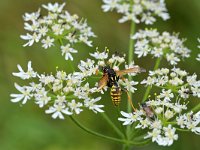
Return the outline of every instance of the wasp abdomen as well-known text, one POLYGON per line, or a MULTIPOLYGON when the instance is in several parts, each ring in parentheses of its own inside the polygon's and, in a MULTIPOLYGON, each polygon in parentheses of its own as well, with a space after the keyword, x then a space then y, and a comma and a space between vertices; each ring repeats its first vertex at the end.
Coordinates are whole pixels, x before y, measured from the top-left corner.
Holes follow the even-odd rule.
POLYGON ((111 87, 111 89, 110 93, 112 101, 115 106, 119 106, 119 105, 121 101, 121 88, 117 86, 112 85, 114 86, 111 87))

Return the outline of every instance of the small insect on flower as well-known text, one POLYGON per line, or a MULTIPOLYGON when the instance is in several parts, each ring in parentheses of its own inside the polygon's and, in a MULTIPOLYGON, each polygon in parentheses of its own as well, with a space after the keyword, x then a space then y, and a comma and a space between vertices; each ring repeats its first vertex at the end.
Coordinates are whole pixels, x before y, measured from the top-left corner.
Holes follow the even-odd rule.
POLYGON ((133 105, 129 95, 127 91, 127 90, 122 89, 119 85, 118 80, 119 82, 119 79, 125 80, 123 76, 124 75, 130 73, 138 73, 145 72, 146 70, 137 66, 135 66, 135 67, 123 70, 115 70, 109 66, 104 66, 103 69, 103 75, 101 79, 99 81, 98 85, 98 89, 100 90, 106 86, 110 87, 111 88, 110 93, 112 101, 115 106, 119 106, 121 99, 122 91, 125 91, 127 93, 128 99, 134 111, 135 111, 135 109, 133 105))
POLYGON ((146 114, 146 116, 150 118, 151 119, 155 118, 153 117, 155 116, 153 111, 151 107, 146 104, 148 103, 142 103, 141 105, 143 109, 146 114))

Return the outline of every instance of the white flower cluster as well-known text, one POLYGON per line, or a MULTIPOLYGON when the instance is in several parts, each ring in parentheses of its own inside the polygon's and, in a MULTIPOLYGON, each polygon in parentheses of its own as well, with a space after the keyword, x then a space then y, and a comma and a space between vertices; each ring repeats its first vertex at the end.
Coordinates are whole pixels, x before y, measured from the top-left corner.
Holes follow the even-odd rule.
MULTIPOLYGON (((199 53, 196 59, 199 61, 200 61, 200 55, 199 53)), ((200 39, 198 39, 199 44, 200 43, 200 39)), ((200 45, 198 47, 200 50, 200 45)))
POLYGON ((196 134, 200 135, 200 127, 198 127, 198 126, 200 122, 200 111, 195 114, 192 112, 183 114, 176 118, 177 124, 178 126, 179 124, 180 128, 185 129, 187 129, 195 133, 196 134))
POLYGON ((23 17, 24 21, 25 21, 24 25, 24 29, 30 32, 25 35, 21 35, 21 38, 27 41, 27 43, 23 45, 26 46, 31 46, 35 43, 39 42, 39 40, 42 44, 42 47, 46 49, 51 47, 55 45, 56 41, 60 43, 60 48, 62 52, 62 55, 64 55, 66 60, 71 59, 69 60, 73 60, 71 53, 77 53, 77 50, 74 49, 74 45, 77 43, 84 43, 88 45, 88 46, 92 46, 92 41, 88 38, 93 37, 95 37, 94 33, 91 31, 91 27, 89 27, 86 21, 87 20, 79 19, 79 17, 75 14, 76 15, 71 15, 68 11, 64 11, 63 9, 65 5, 65 3, 61 4, 55 3, 54 4, 48 3, 48 5, 42 5, 43 8, 48 11, 47 15, 42 16, 41 12, 41 8, 40 10, 39 8, 37 12, 30 13, 26 13, 23 17))
MULTIPOLYGON (((141 82, 141 84, 145 84, 148 86, 153 86, 162 89, 160 93, 155 95, 155 100, 149 100, 144 103, 142 103, 139 109, 132 113, 120 112, 124 118, 119 118, 118 120, 123 122, 123 125, 130 125, 136 122, 136 128, 147 129, 148 131, 147 135, 144 135, 144 139, 147 138, 151 138, 153 143, 155 142, 163 146, 169 146, 173 144, 174 140, 178 140, 178 136, 174 131, 179 130, 190 131, 200 135, 200 111, 195 114, 193 112, 189 113, 184 113, 191 110, 186 105, 190 102, 185 100, 189 99, 190 94, 199 98, 200 96, 200 80, 197 80, 197 74, 190 75, 185 71, 178 68, 174 68, 170 70, 166 68, 162 68, 154 71, 149 71, 149 75, 146 79, 141 82)), ((149 94, 149 98, 151 97, 149 94)))
POLYGON ((167 32, 163 32, 161 35, 156 29, 148 29, 144 30, 141 30, 131 37, 136 40, 135 49, 135 54, 137 54, 139 58, 143 56, 144 57, 150 54, 154 57, 160 58, 158 57, 163 57, 172 65, 177 65, 177 64, 181 59, 182 58, 188 58, 190 55, 190 50, 186 47, 183 45, 185 40, 183 38, 182 40, 178 38, 178 34, 169 35, 171 34, 167 32))
POLYGON ((149 75, 146 79, 141 82, 141 84, 145 84, 149 86, 153 86, 151 85, 158 87, 162 89, 162 91, 161 95, 159 95, 160 98, 164 98, 166 102, 167 101, 171 101, 175 96, 173 95, 178 94, 181 98, 185 99, 189 98, 190 95, 196 96, 196 97, 200 98, 200 80, 197 80, 197 76, 196 74, 190 75, 185 71, 178 68, 174 68, 170 70, 166 68, 162 68, 154 71, 149 71, 149 75))
MULTIPOLYGON (((109 54, 108 51, 100 52, 98 50, 95 52, 89 54, 95 59, 88 59, 85 61, 81 61, 81 62, 78 66, 78 67, 81 71, 84 77, 88 77, 92 75, 96 75, 97 74, 97 70, 102 71, 102 67, 108 66, 116 71, 120 70, 121 65, 125 63, 125 55, 123 56, 119 56, 118 54, 114 54, 109 58, 108 59, 109 54)), ((123 79, 125 80, 120 79, 119 82, 119 83, 123 88, 124 89, 133 93, 137 90, 134 86, 138 84, 138 82, 132 81, 130 81, 126 78, 123 79)), ((122 67, 122 71, 123 69, 127 69, 135 67, 134 62, 132 62, 132 63, 128 65, 124 65, 124 67, 122 67)), ((99 81, 102 76, 102 74, 101 72, 100 76, 97 81, 96 84, 97 85, 99 81)), ((134 73, 129 73, 128 76, 132 76, 137 75, 134 73)), ((105 86, 105 91, 107 88, 107 86, 105 86)), ((96 89, 97 91, 99 90, 97 89, 96 89)), ((101 92, 103 92, 102 90, 101 92)))
POLYGON ((26 72, 22 69, 20 65, 17 66, 20 72, 12 74, 24 80, 31 79, 38 80, 37 83, 32 80, 28 86, 21 86, 16 83, 15 84, 16 89, 21 93, 19 94, 11 94, 12 99, 10 100, 13 102, 19 102, 21 101, 23 105, 29 100, 33 99, 36 104, 41 108, 45 106, 49 108, 45 111, 48 114, 52 114, 53 119, 57 118, 64 119, 64 115, 78 114, 83 111, 83 108, 87 108, 91 110, 96 113, 99 112, 105 112, 101 109, 105 106, 96 103, 101 100, 101 97, 94 98, 90 97, 93 92, 88 82, 85 82, 84 78, 80 72, 76 72, 69 74, 63 71, 57 71, 55 76, 51 74, 49 75, 43 74, 39 74, 33 70, 31 66, 31 62, 29 60, 28 65, 28 69, 26 72))
POLYGON ((174 140, 178 140, 178 134, 176 134, 176 130, 181 130, 185 128, 185 130, 195 132, 193 133, 200 134, 200 127, 198 127, 198 126, 200 122, 200 110, 199 112, 195 114, 191 113, 187 114, 183 113, 182 115, 182 112, 188 108, 185 104, 180 104, 179 101, 175 103, 167 102, 163 100, 159 99, 155 99, 157 100, 150 100, 145 103, 146 106, 140 108, 140 109, 135 112, 131 113, 121 112, 123 118, 118 118, 118 120, 123 122, 123 125, 130 125, 134 123, 136 123, 136 127, 134 128, 143 129, 148 130, 147 134, 143 136, 145 140, 147 138, 151 138, 153 143, 154 142, 155 142, 162 146, 169 146, 173 144, 174 140), (153 116, 149 117, 149 113, 153 113, 153 116))
POLYGON ((145 24, 150 25, 148 24, 153 24, 156 20, 155 16, 161 17, 164 21, 165 20, 169 19, 169 15, 166 8, 165 1, 163 0, 103 0, 104 5, 103 3, 102 8, 105 13, 106 12, 116 10, 118 14, 119 13, 124 15, 123 16, 119 21, 121 23, 125 22, 129 20, 130 20, 136 23, 144 22, 145 24))

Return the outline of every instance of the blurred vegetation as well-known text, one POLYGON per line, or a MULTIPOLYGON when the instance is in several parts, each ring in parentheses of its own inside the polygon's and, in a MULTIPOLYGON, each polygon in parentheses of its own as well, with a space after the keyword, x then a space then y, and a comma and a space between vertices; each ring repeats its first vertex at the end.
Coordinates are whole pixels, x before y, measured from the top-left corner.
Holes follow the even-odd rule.
MULTIPOLYGON (((36 11, 41 4, 54 1, 46 0, 31 0, 27 1, 23 0, 3 0, 0 4, 0 77, 0 91, 1 95, 0 112, 0 150, 75 150, 84 150, 88 149, 103 150, 121 149, 120 145, 89 135, 75 126, 68 117, 63 121, 61 120, 53 120, 50 115, 46 115, 43 109, 39 109, 33 102, 29 102, 23 107, 18 104, 14 104, 10 102, 9 94, 15 92, 13 82, 23 83, 10 75, 17 70, 16 65, 20 64, 25 67, 30 59, 33 63, 33 68, 41 73, 46 72, 55 72, 56 65, 67 71, 67 65, 64 59, 59 52, 54 49, 46 50, 37 45, 30 47, 22 47, 24 42, 18 37, 24 33, 22 15, 26 12, 31 12, 36 11)), ((94 45, 102 49, 106 46, 113 51, 118 51, 126 53, 128 47, 129 27, 129 23, 123 24, 118 24, 119 15, 114 13, 103 13, 101 9, 101 0, 67 0, 67 9, 72 13, 76 13, 80 16, 87 18, 89 23, 98 37, 95 40, 94 45)), ((200 73, 198 62, 194 60, 198 52, 200 52, 197 48, 197 37, 200 37, 200 0, 166 0, 168 9, 171 16, 170 20, 166 22, 159 20, 154 26, 160 31, 180 32, 180 36, 187 38, 187 46, 192 49, 192 57, 181 64, 180 67, 186 69, 191 73, 195 72, 200 73)), ((173 150, 177 149, 186 150, 191 149, 195 150, 199 149, 199 143, 200 137, 194 134, 188 133, 181 133, 178 141, 171 147, 163 148, 153 144, 143 147, 137 147, 134 149, 143 150, 148 149, 161 150, 168 149, 173 150)), ((99 116, 86 111, 77 117, 86 125, 98 131, 103 132, 109 135, 113 132, 99 116)), ((145 68, 151 69, 154 62, 151 58, 146 58, 141 60, 136 60, 136 62, 145 68)), ((88 51, 95 50, 82 45, 79 58, 84 60, 88 55, 88 51)), ((110 100, 104 98, 104 102, 108 103, 105 108, 109 110, 108 115, 112 116, 113 110, 110 100)), ((139 25, 138 28, 144 28, 144 26, 139 25)), ((135 97, 139 97, 144 90, 135 97)), ((74 62, 77 64, 78 60, 74 62)))

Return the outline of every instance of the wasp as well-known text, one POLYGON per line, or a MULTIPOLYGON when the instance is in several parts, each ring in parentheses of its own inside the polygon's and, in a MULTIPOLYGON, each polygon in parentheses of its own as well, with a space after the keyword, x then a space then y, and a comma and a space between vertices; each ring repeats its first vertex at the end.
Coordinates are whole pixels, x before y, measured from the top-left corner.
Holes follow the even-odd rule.
POLYGON ((137 66, 135 66, 135 67, 123 70, 117 70, 117 71, 111 68, 109 67, 111 66, 106 66, 102 68, 103 72, 103 75, 101 79, 99 80, 98 85, 98 89, 100 90, 106 86, 110 87, 111 88, 110 93, 112 101, 114 105, 115 106, 119 106, 121 99, 122 91, 125 91, 127 93, 128 97, 128 99, 133 109, 135 110, 134 105, 133 107, 132 101, 129 96, 127 90, 123 90, 120 86, 118 82, 120 78, 121 79, 124 80, 123 75, 130 73, 136 73, 145 72, 146 70, 137 66))

